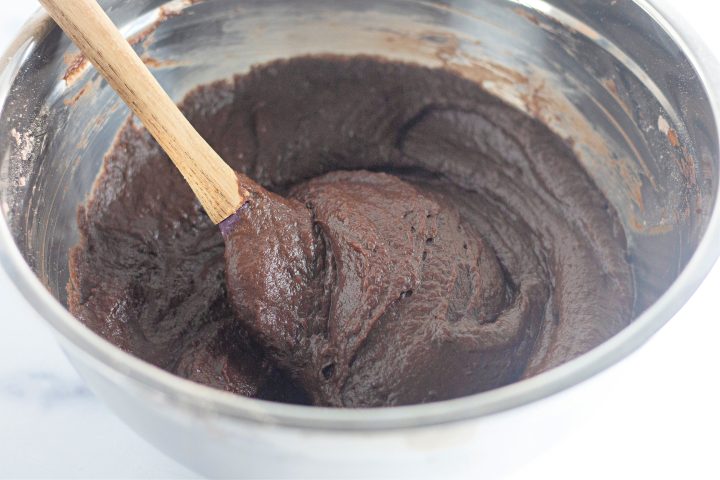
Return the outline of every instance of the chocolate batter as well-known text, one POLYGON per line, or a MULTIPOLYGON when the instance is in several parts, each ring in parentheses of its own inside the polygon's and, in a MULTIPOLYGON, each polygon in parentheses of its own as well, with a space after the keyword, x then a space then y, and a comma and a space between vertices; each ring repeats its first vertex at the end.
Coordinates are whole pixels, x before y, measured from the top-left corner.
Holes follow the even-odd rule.
POLYGON ((265 185, 269 191, 256 192, 224 239, 202 211, 186 183, 147 133, 131 123, 121 131, 89 200, 79 214, 80 242, 70 256, 69 308, 83 322, 121 348, 174 373, 219 388, 254 397, 287 402, 354 407, 399 405, 451 398, 495 388, 551 368, 593 348, 623 328, 632 317, 633 289, 624 233, 615 212, 562 141, 541 124, 483 91, 477 84, 445 71, 363 57, 305 57, 263 65, 234 80, 198 88, 183 102, 183 111, 228 164, 265 185))

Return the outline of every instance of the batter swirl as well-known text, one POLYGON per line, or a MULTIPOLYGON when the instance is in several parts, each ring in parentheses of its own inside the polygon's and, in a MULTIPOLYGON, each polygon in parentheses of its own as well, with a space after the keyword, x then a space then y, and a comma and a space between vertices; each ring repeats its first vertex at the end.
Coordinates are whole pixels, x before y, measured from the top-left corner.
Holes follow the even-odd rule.
POLYGON ((451 398, 487 390, 542 372, 586 352, 622 329, 632 318, 633 286, 624 233, 616 214, 564 142, 543 125, 485 92, 476 84, 446 71, 364 57, 302 57, 258 67, 234 80, 197 88, 182 105, 190 120, 232 167, 249 175, 270 189, 254 196, 230 241, 235 246, 225 258, 224 239, 203 213, 190 190, 148 134, 130 124, 122 130, 86 206, 79 211, 80 242, 71 253, 70 310, 94 330, 127 351, 179 375, 240 394, 278 401, 352 407, 400 405, 451 398))

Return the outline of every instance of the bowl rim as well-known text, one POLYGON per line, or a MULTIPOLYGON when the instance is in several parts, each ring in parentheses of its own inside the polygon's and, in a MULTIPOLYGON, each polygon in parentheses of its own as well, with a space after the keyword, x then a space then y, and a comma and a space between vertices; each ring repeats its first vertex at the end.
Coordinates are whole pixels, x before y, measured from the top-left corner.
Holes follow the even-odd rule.
MULTIPOLYGON (((244 421, 300 428, 359 431, 422 427, 488 416, 543 399, 586 380, 620 361, 643 344, 681 309, 711 270, 720 253, 720 193, 716 196, 707 229, 689 262, 665 293, 632 323, 612 338, 577 358, 544 373, 497 389, 460 398, 418 405, 381 408, 343 409, 284 404, 244 397, 186 380, 130 355, 93 332, 71 315, 37 278, 23 257, 14 241, 4 215, 0 215, 0 262, 15 285, 29 303, 58 333, 64 346, 81 355, 106 375, 160 394, 165 402, 179 408, 205 412, 244 421)), ((669 0, 634 0, 635 4, 642 8, 679 47, 691 62, 708 97, 716 125, 720 131, 720 67, 714 56, 680 15, 673 15, 669 0)), ((52 26, 53 22, 47 14, 39 10, 26 23, 0 61, 0 78, 5 73, 22 47, 52 26)))

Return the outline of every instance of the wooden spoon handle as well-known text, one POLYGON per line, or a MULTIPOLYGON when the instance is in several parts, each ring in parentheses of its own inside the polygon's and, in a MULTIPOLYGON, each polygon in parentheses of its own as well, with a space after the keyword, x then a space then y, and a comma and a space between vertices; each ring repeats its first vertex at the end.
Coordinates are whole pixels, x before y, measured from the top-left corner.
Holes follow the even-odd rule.
POLYGON ((175 164, 191 187, 212 221, 217 224, 237 211, 247 199, 249 192, 238 185, 238 176, 206 142, 183 115, 116 27, 95 0, 40 0, 41 4, 139 118, 175 164))

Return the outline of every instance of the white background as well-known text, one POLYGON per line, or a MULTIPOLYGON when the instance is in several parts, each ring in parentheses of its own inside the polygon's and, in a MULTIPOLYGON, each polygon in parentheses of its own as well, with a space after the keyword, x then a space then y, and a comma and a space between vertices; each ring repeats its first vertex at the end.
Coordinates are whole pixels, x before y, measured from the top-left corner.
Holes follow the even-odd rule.
MULTIPOLYGON (((578 387, 597 402, 592 415, 582 419, 558 442, 533 459, 519 462, 511 478, 605 479, 610 478, 720 478, 720 346, 720 268, 719 264, 691 300, 674 319, 641 349, 619 365, 578 387)), ((56 345, 49 329, 14 288, 4 273, 0 270, 0 477, 93 478, 196 478, 193 474, 156 451, 126 427, 86 389, 56 345)), ((716 26, 720 7, 707 0, 683 0, 682 11, 716 52, 720 52, 720 29, 716 26)), ((23 22, 37 7, 35 0, 0 1, 0 51, 4 50, 23 22)))

